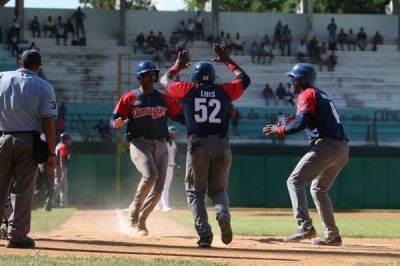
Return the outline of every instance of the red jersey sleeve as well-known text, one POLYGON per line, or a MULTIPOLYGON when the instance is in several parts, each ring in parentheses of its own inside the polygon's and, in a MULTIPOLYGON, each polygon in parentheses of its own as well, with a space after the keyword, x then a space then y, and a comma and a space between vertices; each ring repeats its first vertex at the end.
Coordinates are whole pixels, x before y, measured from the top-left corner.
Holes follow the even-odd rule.
POLYGON ((315 90, 311 88, 308 88, 298 96, 297 103, 297 113, 303 113, 305 112, 314 113, 316 106, 316 97, 315 90))
POLYGON ((234 80, 229 83, 225 83, 221 84, 220 85, 225 92, 230 96, 232 101, 237 100, 243 93, 244 89, 242 84, 240 80, 234 80))
POLYGON ((164 99, 167 104, 167 109, 168 107, 167 114, 169 118, 173 118, 182 110, 182 106, 178 103, 177 104, 176 100, 169 96, 163 93, 161 93, 161 97, 164 99))
POLYGON ((136 97, 134 93, 133 92, 129 92, 124 95, 121 98, 118 102, 114 109, 113 114, 118 114, 125 118, 127 117, 131 108, 132 104, 135 100, 136 97))
POLYGON ((69 150, 67 145, 61 145, 59 151, 59 157, 68 157, 69 155, 69 150))
POLYGON ((170 96, 178 100, 182 100, 189 90, 195 87, 196 85, 195 83, 179 81, 170 81, 168 85, 168 91, 170 96))

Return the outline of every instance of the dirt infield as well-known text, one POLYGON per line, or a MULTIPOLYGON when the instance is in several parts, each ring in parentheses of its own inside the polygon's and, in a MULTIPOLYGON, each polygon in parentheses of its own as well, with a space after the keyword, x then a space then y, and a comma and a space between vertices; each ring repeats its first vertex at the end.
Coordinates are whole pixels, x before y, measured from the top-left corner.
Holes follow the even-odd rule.
MULTIPOLYGON (((201 260, 219 262, 225 262, 237 265, 352 265, 356 263, 387 262, 400 261, 400 239, 359 239, 345 238, 342 247, 316 247, 309 241, 304 241, 300 243, 283 243, 281 237, 247 237, 235 236, 233 241, 229 246, 225 246, 219 239, 219 235, 214 235, 213 249, 200 249, 195 246, 197 239, 194 231, 183 227, 170 220, 165 213, 153 213, 148 222, 149 236, 141 237, 134 234, 128 225, 127 219, 128 211, 120 211, 107 210, 103 211, 77 211, 60 229, 45 233, 32 231, 31 236, 36 239, 37 248, 33 250, 16 250, 4 248, 4 240, 0 241, 0 254, 23 254, 57 256, 119 256, 146 259, 156 258, 173 259, 201 260)), ((373 216, 389 215, 400 219, 400 213, 378 213, 367 214, 373 216)), ((249 212, 238 211, 232 215, 243 215, 249 212)), ((264 215, 266 212, 250 212, 254 214, 264 215)), ((282 215, 290 215, 290 213, 278 212, 282 215)), ((183 213, 188 210, 177 210, 183 213)), ((351 215, 345 213, 337 215, 351 215)), ((217 227, 213 231, 218 232, 217 227)))

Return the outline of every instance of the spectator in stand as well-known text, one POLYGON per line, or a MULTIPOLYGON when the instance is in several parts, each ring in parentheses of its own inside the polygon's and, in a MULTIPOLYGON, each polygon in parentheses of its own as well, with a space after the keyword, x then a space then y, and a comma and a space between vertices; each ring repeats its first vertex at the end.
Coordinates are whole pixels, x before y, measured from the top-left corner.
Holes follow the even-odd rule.
POLYGON ((136 38, 135 41, 134 48, 134 52, 136 55, 137 49, 142 50, 143 54, 144 53, 145 47, 145 37, 143 33, 142 31, 136 38))
POLYGON ((328 71, 334 71, 335 69, 335 67, 337 63, 337 55, 336 57, 335 52, 333 49, 328 57, 328 71))
POLYGON ((320 58, 319 63, 320 69, 318 70, 322 71, 323 70, 322 66, 325 64, 326 66, 328 63, 328 52, 326 46, 326 42, 323 42, 320 50, 320 58))
POLYGON ((62 18, 63 17, 59 16, 58 17, 56 25, 56 44, 59 45, 60 45, 60 38, 63 38, 64 40, 64 45, 67 45, 67 34, 65 26, 63 22, 62 23, 62 18))
POLYGON ((267 42, 271 43, 271 41, 268 34, 264 34, 266 35, 261 39, 261 43, 266 43, 267 42))
POLYGON ((18 44, 20 41, 20 36, 21 24, 19 16, 17 11, 15 11, 15 16, 13 20, 13 25, 15 28, 17 32, 18 44))
POLYGON ((29 45, 28 50, 36 50, 38 53, 40 50, 39 46, 38 48, 35 42, 31 42, 30 47, 29 45))
POLYGON ((163 32, 161 31, 159 31, 158 35, 156 40, 157 44, 156 46, 162 50, 163 50, 166 45, 166 40, 164 36, 163 37, 163 32))
POLYGON ((194 45, 193 44, 195 33, 196 27, 192 19, 190 17, 188 20, 188 23, 186 27, 186 43, 190 43, 190 46, 194 45))
POLYGON ((294 91, 291 85, 291 83, 287 83, 286 88, 286 102, 291 104, 293 106, 295 105, 294 100, 294 91))
POLYGON ((357 44, 360 50, 364 51, 366 49, 367 43, 367 35, 364 31, 363 26, 362 28, 361 26, 360 31, 357 35, 357 44))
POLYGON ((331 23, 327 25, 328 36, 328 40, 329 44, 334 43, 336 43, 336 36, 337 26, 334 18, 331 18, 331 23))
POLYGON ((93 127, 98 130, 99 136, 102 138, 100 139, 107 142, 111 142, 111 136, 110 127, 107 122, 106 124, 103 119, 99 119, 98 123, 93 127))
POLYGON ((304 40, 302 39, 299 44, 297 48, 297 57, 299 62, 301 63, 306 62, 305 56, 306 57, 308 53, 307 48, 307 46, 304 40))
POLYGON ((273 40, 272 47, 274 47, 277 42, 280 49, 282 45, 282 33, 283 27, 280 20, 277 23, 277 25, 275 27, 273 40))
POLYGON ((19 49, 18 42, 18 32, 14 25, 9 30, 7 36, 8 51, 9 49, 11 52, 11 56, 13 57, 17 56, 18 50, 19 49))
POLYGON ((231 114, 230 112, 231 123, 233 131, 233 135, 236 136, 240 135, 238 127, 239 127, 239 122, 240 114, 238 110, 232 104, 231 107, 231 114))
POLYGON ((347 37, 348 50, 351 51, 351 46, 353 47, 353 51, 357 50, 356 49, 356 38, 355 34, 354 34, 352 29, 350 27, 347 37))
POLYGON ((178 44, 179 42, 179 38, 176 32, 173 32, 172 36, 170 37, 169 42, 170 48, 173 53, 177 53, 178 44))
POLYGON ((252 58, 252 63, 255 63, 255 59, 256 55, 258 58, 259 48, 259 47, 256 41, 253 41, 252 46, 250 48, 251 60, 252 58))
POLYGON ((379 31, 376 31, 376 32, 373 38, 372 39, 372 45, 373 43, 372 51, 377 51, 377 45, 379 45, 383 44, 384 39, 382 35, 380 35, 379 31))
POLYGON ((155 61, 153 62, 157 63, 158 68, 161 68, 162 62, 163 52, 161 47, 158 47, 154 49, 152 61, 155 61))
POLYGON ((151 30, 148 35, 146 41, 145 53, 153 54, 156 47, 157 41, 156 37, 153 32, 152 30, 151 30))
POLYGON ((72 39, 76 38, 75 37, 75 29, 73 24, 70 18, 68 18, 67 21, 64 26, 65 26, 66 33, 65 31, 65 33, 68 39, 68 33, 71 33, 72 35, 72 39))
POLYGON ((38 17, 36 16, 33 17, 35 18, 31 21, 30 26, 30 28, 32 33, 32 37, 35 38, 37 32, 37 37, 40 37, 40 24, 38 20, 38 17))
POLYGON ((52 38, 54 36, 56 28, 56 25, 52 19, 52 16, 48 16, 48 17, 47 21, 44 24, 44 36, 46 39, 47 35, 48 30, 50 33, 49 37, 52 38))
POLYGON ((270 65, 273 57, 272 50, 272 46, 269 40, 266 40, 268 41, 262 43, 259 49, 259 51, 257 63, 260 63, 260 58, 262 58, 262 63, 265 64, 266 62, 266 56, 270 57, 268 62, 270 65))
POLYGON ((233 48, 233 42, 230 36, 230 33, 227 33, 225 39, 225 49, 228 54, 228 56, 231 52, 233 48))
POLYGON ((270 102, 270 100, 272 100, 274 95, 273 94, 273 90, 268 83, 267 83, 264 88, 263 91, 263 95, 266 101, 266 105, 268 106, 270 102))
POLYGON ((343 28, 341 28, 339 33, 338 36, 338 42, 340 45, 342 51, 344 50, 343 45, 344 47, 344 44, 348 43, 348 41, 347 34, 345 33, 343 28))
POLYGON ((81 7, 78 7, 76 12, 74 13, 73 13, 72 17, 75 21, 76 27, 76 32, 78 40, 80 36, 79 34, 80 29, 82 33, 82 35, 85 39, 85 32, 83 20, 84 21, 86 17, 86 15, 81 9, 81 7))
POLYGON ((286 99, 286 90, 282 82, 280 82, 275 94, 276 95, 275 100, 275 105, 278 105, 280 101, 283 101, 286 107, 287 104, 286 99))
POLYGON ((163 54, 165 59, 165 66, 166 68, 170 67, 175 61, 175 57, 174 59, 172 56, 177 53, 173 51, 172 51, 168 45, 167 45, 164 50, 163 54))
POLYGON ((292 37, 291 32, 288 26, 288 24, 286 24, 283 29, 281 34, 282 42, 281 48, 282 56, 284 56, 285 47, 287 47, 287 55, 290 56, 291 56, 291 47, 292 37))
POLYGON ((221 30, 220 35, 221 36, 217 37, 216 42, 217 43, 221 44, 224 48, 226 44, 225 41, 225 33, 226 32, 222 31, 221 30))
POLYGON ((201 11, 197 11, 197 14, 195 18, 195 23, 196 33, 197 39, 200 39, 199 37, 201 37, 201 40, 205 41, 204 40, 204 35, 203 24, 204 20, 201 11))
POLYGON ((186 28, 185 21, 183 20, 181 20, 177 30, 177 33, 182 41, 185 41, 186 39, 186 28))
POLYGON ((244 55, 244 48, 245 42, 240 40, 240 34, 238 33, 236 33, 236 37, 233 41, 233 47, 235 55, 237 55, 237 51, 241 51, 241 54, 244 55))
POLYGON ((319 43, 315 35, 309 42, 309 53, 310 63, 314 64, 319 62, 319 58, 320 48, 319 43))

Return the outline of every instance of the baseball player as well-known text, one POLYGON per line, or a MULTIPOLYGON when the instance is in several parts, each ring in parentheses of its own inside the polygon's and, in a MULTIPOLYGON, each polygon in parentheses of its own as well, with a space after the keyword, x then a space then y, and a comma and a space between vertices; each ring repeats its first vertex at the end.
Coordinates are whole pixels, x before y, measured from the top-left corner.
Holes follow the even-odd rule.
POLYGON ((140 88, 131 91, 122 96, 114 109, 110 124, 115 130, 127 124, 125 137, 130 143, 130 155, 132 161, 142 176, 141 181, 138 186, 135 197, 129 208, 130 212, 129 214, 131 225, 138 231, 139 235, 148 235, 148 230, 146 227, 146 220, 156 205, 160 198, 163 190, 166 171, 168 163, 168 154, 166 141, 168 138, 168 130, 167 123, 168 117, 180 121, 184 124, 182 109, 181 105, 177 104, 175 100, 167 95, 156 90, 155 86, 158 79, 159 71, 153 61, 141 61, 136 68, 136 76, 140 83, 140 88))
POLYGON ((161 198, 158 203, 156 207, 157 210, 164 212, 168 212, 172 210, 170 207, 169 200, 169 192, 172 180, 175 173, 175 168, 179 169, 180 167, 176 162, 177 146, 175 141, 177 132, 177 130, 175 126, 170 126, 168 127, 169 137, 167 142, 168 156, 168 166, 166 171, 166 175, 164 187, 161 198))
POLYGON ((70 155, 69 146, 72 142, 70 134, 66 132, 60 134, 60 141, 56 147, 56 154, 58 161, 57 166, 54 171, 54 188, 55 202, 59 197, 60 205, 58 205, 62 208, 66 207, 68 202, 68 163, 70 160, 70 155))
POLYGON ((310 151, 303 156, 287 180, 287 184, 295 217, 298 224, 298 232, 284 239, 285 242, 295 242, 316 237, 316 233, 309 215, 305 188, 311 183, 311 193, 316 207, 323 222, 324 236, 314 241, 314 245, 332 245, 337 246, 342 244, 342 240, 335 222, 332 204, 328 192, 337 176, 348 160, 349 149, 348 142, 335 105, 332 100, 326 93, 314 86, 316 72, 311 64, 301 63, 296 65, 287 74, 291 79, 291 83, 295 93, 299 94, 297 102, 297 113, 295 117, 291 117, 285 126, 270 124, 263 128, 263 132, 267 134, 275 134, 281 136, 292 134, 305 130, 312 147, 310 151))
POLYGON ((221 44, 214 44, 213 49, 216 55, 215 62, 224 63, 234 75, 236 79, 228 83, 218 84, 214 83, 216 75, 213 65, 209 62, 203 61, 196 63, 192 71, 191 78, 192 82, 186 82, 174 80, 180 71, 189 66, 188 51, 183 49, 179 54, 174 66, 165 73, 161 80, 161 86, 169 91, 171 96, 182 102, 186 121, 188 144, 186 168, 186 190, 188 203, 194 219, 196 230, 200 238, 197 243, 199 247, 211 247, 213 236, 212 230, 208 222, 208 217, 204 201, 206 189, 215 206, 216 212, 216 218, 220 226, 222 242, 227 245, 232 241, 232 231, 230 223, 229 200, 227 192, 228 177, 232 159, 229 141, 227 137, 231 107, 231 102, 239 98, 250 83, 250 78, 228 55, 221 44))

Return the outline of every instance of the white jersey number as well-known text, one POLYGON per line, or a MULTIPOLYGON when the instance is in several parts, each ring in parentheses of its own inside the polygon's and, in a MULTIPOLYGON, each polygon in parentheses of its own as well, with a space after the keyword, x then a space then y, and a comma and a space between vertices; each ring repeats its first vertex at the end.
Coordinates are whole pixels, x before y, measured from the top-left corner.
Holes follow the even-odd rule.
POLYGON ((219 100, 215 99, 211 99, 207 104, 207 98, 196 98, 194 99, 195 107, 195 112, 196 112, 194 116, 196 122, 199 123, 203 123, 208 121, 210 123, 221 123, 221 119, 216 117, 218 114, 221 108, 221 104, 219 100), (209 109, 208 107, 212 108, 211 113, 210 111, 210 115, 208 111, 209 109))

